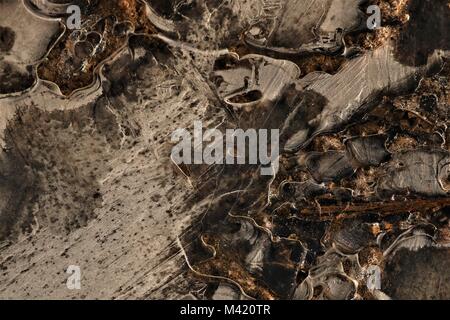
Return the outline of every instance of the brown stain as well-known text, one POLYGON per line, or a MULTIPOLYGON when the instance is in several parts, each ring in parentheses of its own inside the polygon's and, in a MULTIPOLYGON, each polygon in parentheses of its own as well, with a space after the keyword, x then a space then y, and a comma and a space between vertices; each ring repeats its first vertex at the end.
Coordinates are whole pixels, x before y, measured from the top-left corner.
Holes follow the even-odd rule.
MULTIPOLYGON (((74 58, 74 40, 69 36, 72 34, 71 29, 67 31, 50 52, 48 56, 38 69, 38 75, 41 79, 51 81, 57 84, 60 88, 63 94, 69 95, 76 90, 90 85, 94 79, 94 70, 106 59, 112 56, 113 54, 127 43, 127 37, 115 35, 113 32, 112 25, 107 24, 103 34, 103 40, 105 43, 105 49, 95 55, 83 60, 84 68, 80 71, 80 62, 74 58)), ((113 1, 100 0, 97 6, 94 14, 88 14, 86 7, 82 7, 82 21, 97 21, 101 19, 112 15, 116 17, 118 22, 122 22, 129 21, 134 26, 135 32, 151 34, 157 32, 145 16, 145 6, 141 3, 135 0, 121 0, 117 2, 113 1)))

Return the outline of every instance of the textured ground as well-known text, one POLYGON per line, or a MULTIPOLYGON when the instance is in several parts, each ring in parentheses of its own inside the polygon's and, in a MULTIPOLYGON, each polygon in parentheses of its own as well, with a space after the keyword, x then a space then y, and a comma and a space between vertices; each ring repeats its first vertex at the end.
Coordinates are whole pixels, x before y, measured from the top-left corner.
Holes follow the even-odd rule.
POLYGON ((450 299, 450 223, 450 133, 448 129, 449 87, 449 27, 450 3, 446 0, 229 0, 166 0, 74 1, 82 10, 82 30, 66 29, 68 0, 0 0, 0 231, 0 298, 81 299, 429 299, 450 299), (170 159, 172 132, 178 128, 191 128, 198 119, 208 128, 279 129, 281 133, 280 169, 274 178, 260 175, 260 166, 207 165, 176 166, 170 159), (368 31, 366 7, 375 4, 381 8, 382 27, 368 31), (81 290, 68 290, 66 269, 71 265, 81 266, 81 290), (374 267, 381 271, 381 288, 366 287, 374 267))

